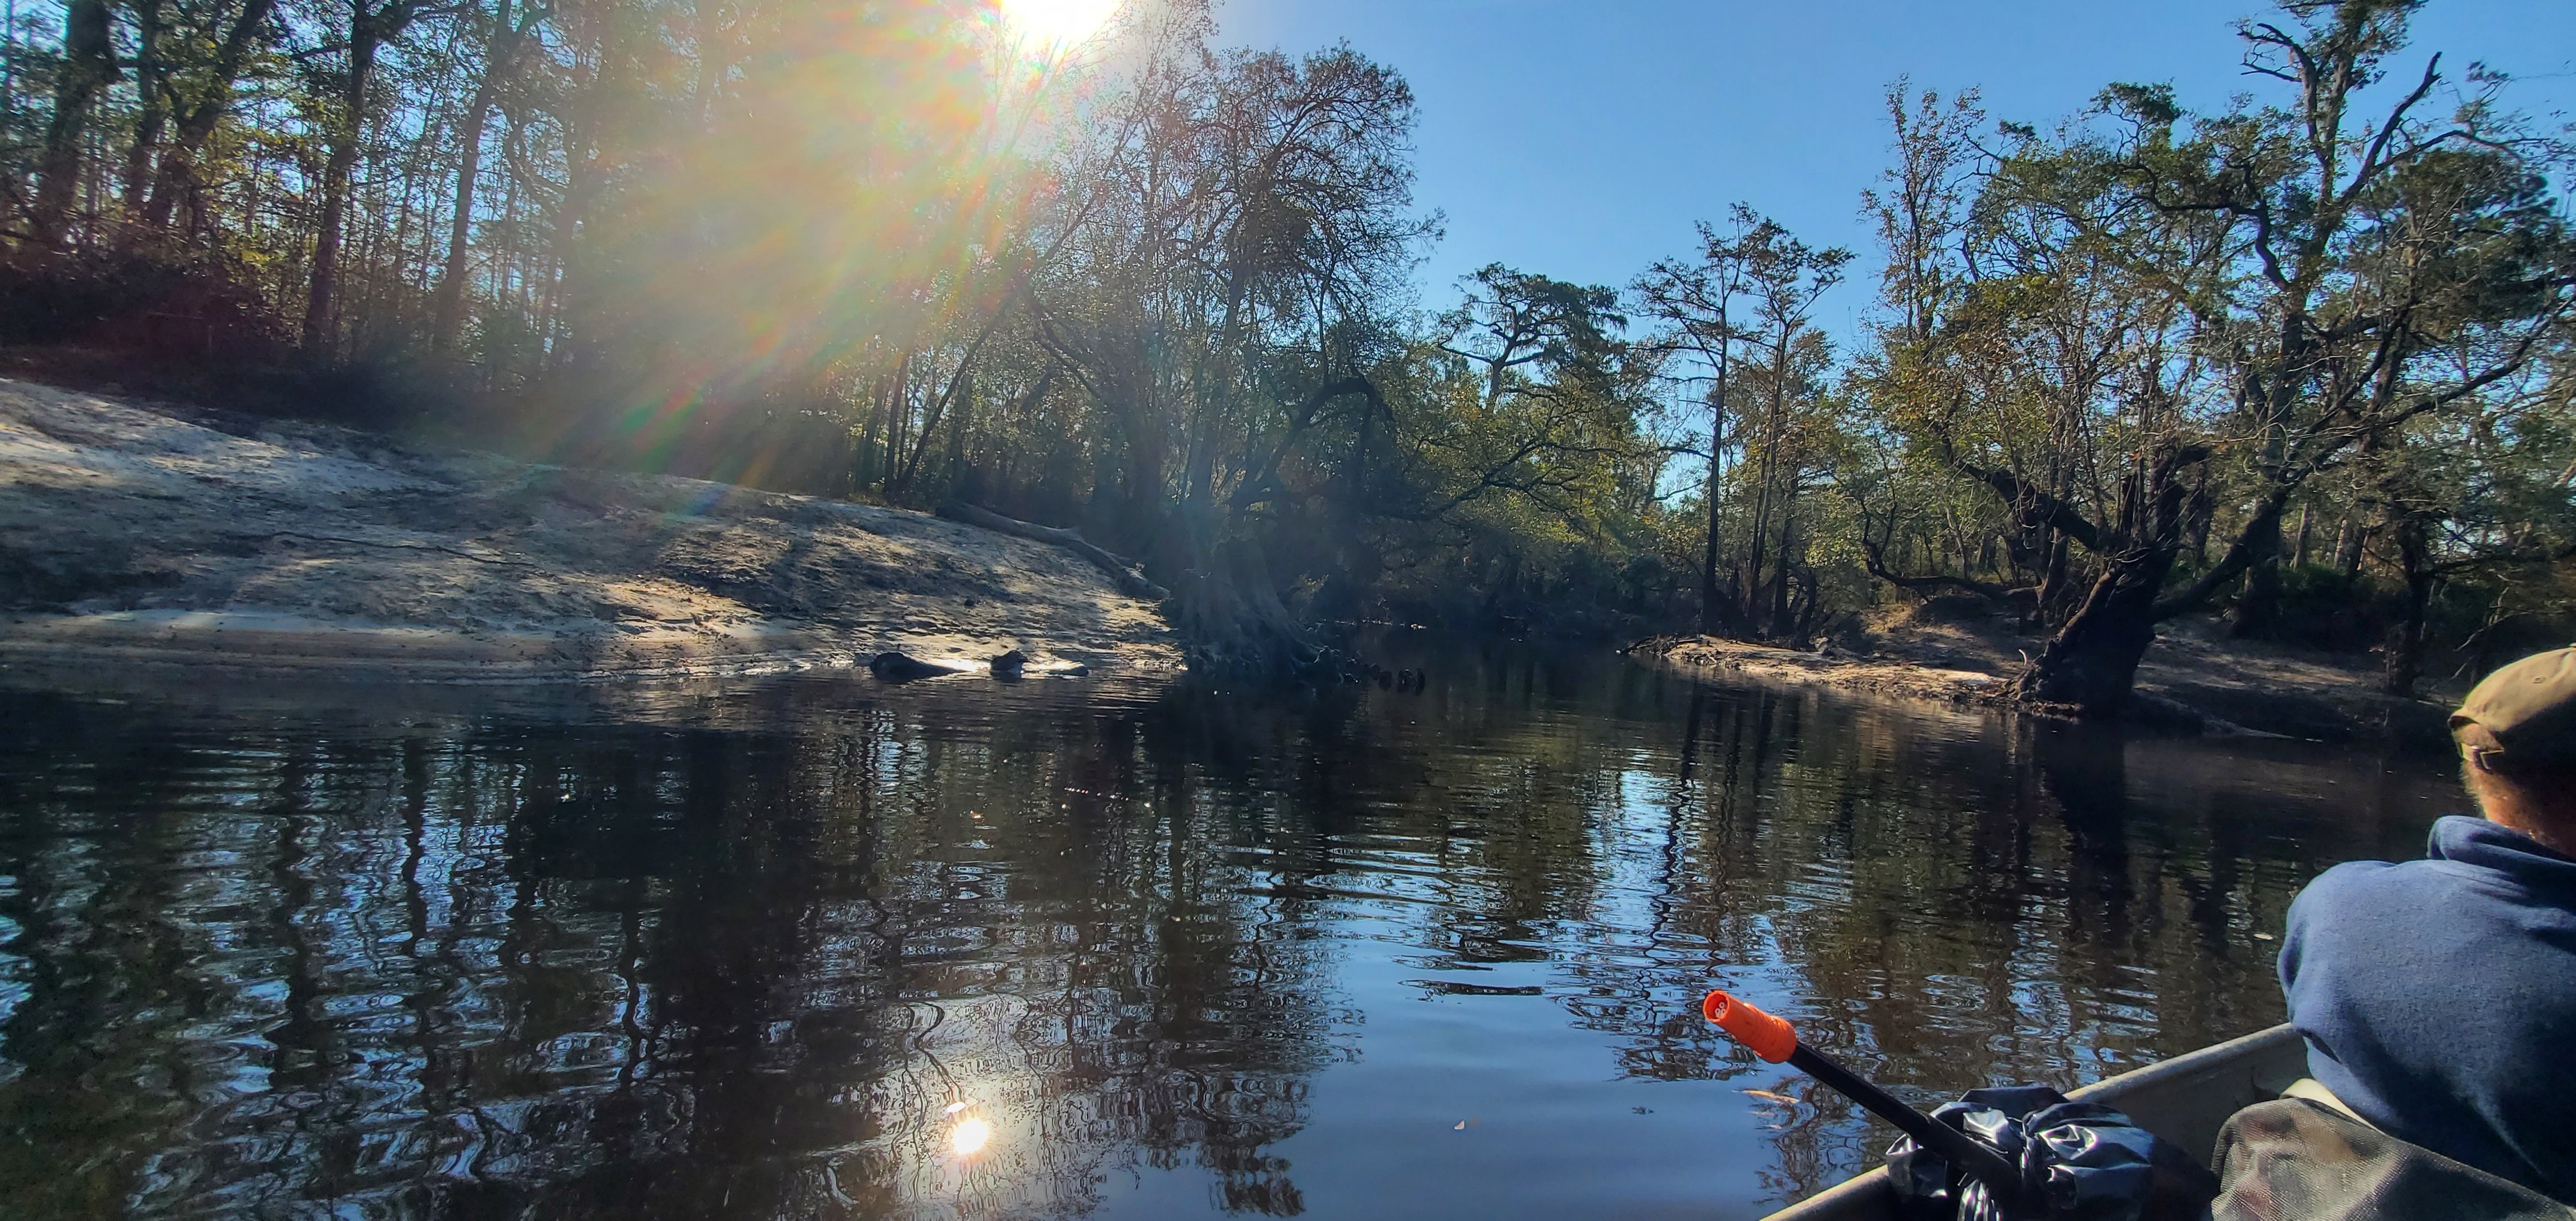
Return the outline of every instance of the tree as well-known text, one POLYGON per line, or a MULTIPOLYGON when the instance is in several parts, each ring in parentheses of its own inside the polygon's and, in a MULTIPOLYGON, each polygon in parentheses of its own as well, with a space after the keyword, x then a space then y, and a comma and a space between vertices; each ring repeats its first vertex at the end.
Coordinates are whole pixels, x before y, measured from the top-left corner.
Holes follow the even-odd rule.
MULTIPOLYGON (((205 213, 199 162, 224 119, 233 113, 240 78, 263 43, 276 7, 276 0, 244 0, 237 9, 221 3, 204 6, 200 23, 181 25, 169 45, 189 58, 175 59, 160 73, 176 125, 155 154, 148 197, 140 219, 146 232, 168 235, 182 201, 191 210, 182 239, 195 242, 210 237, 211 219, 205 213), (193 50, 208 42, 214 52, 197 61, 193 50)), ((178 12, 184 23, 192 11, 184 6, 178 12)))
POLYGON ((399 38, 425 10, 424 0, 385 0, 371 8, 367 0, 346 0, 346 21, 332 31, 338 38, 342 66, 323 102, 330 108, 325 126, 327 147, 301 339, 306 350, 330 355, 337 347, 339 319, 335 307, 340 284, 340 267, 352 174, 358 159, 379 53, 399 38))
POLYGON ((1174 592, 1173 613, 1205 663, 1228 669, 1289 673, 1315 663, 1321 651, 1281 605, 1261 535, 1246 515, 1266 502, 1234 494, 1251 477, 1268 493, 1287 448, 1307 436, 1327 402, 1370 395, 1359 351, 1341 337, 1367 334, 1374 295, 1388 286, 1423 226, 1407 216, 1411 170, 1401 157, 1414 106, 1401 77, 1340 47, 1296 62, 1276 54, 1212 56, 1197 48, 1204 24, 1177 26, 1079 188, 1090 197, 1066 257, 1036 289, 1038 335, 1048 351, 1108 413, 1124 461, 1100 479, 1120 503, 1108 527, 1142 553, 1174 592))
POLYGON ((444 352, 452 346, 463 318, 476 204, 487 121, 539 25, 551 12, 545 5, 526 0, 513 16, 511 0, 494 0, 490 10, 475 9, 475 21, 482 43, 482 61, 472 96, 457 118, 455 182, 449 214, 448 240, 429 328, 429 344, 433 352, 444 352))
POLYGON ((1207 666, 1279 674, 1326 662, 1324 622, 1380 617, 1641 632, 1695 619, 1702 630, 1801 644, 1889 589, 1971 593, 2057 634, 2018 687, 2031 699, 2113 709, 2162 617, 2223 606, 2248 633, 2331 585, 2409 684, 2434 640, 2500 640, 2564 606, 2546 418, 2564 404, 2571 260, 2548 175, 2566 150, 2501 109, 2503 81, 2473 70, 2441 119, 2442 73, 2396 75, 2410 3, 2297 1, 2241 32, 2267 101, 2189 115, 2160 87, 2116 86, 2060 128, 1990 127, 1974 96, 1890 91, 1899 156, 1868 204, 1886 248, 1880 327, 1840 353, 1808 316, 1849 264, 1741 205, 1617 294, 1500 264, 1423 310, 1407 275, 1440 222, 1411 201, 1413 98, 1400 73, 1342 47, 1304 56, 1220 48, 1203 0, 1136 0, 1090 45, 1040 48, 975 0, 822 5, 800 0, 65 0, 60 30, 14 56, 0 199, 13 303, 71 289, 78 305, 12 317, 104 320, 79 338, 256 359, 300 332, 310 366, 439 364, 439 378, 377 377, 548 460, 627 466, 932 508, 952 500, 1085 533, 1148 566, 1207 666), (2292 508, 2317 563, 2284 569, 2283 518, 2292 508))
POLYGON ((1811 426, 1795 408, 1819 395, 1821 378, 1831 361, 1828 341, 1809 325, 1815 301, 1839 281, 1850 254, 1838 248, 1813 250, 1775 225, 1756 224, 1746 259, 1747 288, 1754 304, 1751 340, 1768 353, 1768 361, 1751 367, 1759 374, 1767 405, 1747 448, 1755 463, 1743 616, 1750 621, 1767 609, 1768 631, 1774 638, 1793 639, 1806 634, 1792 614, 1793 552, 1797 499, 1816 456, 1811 426), (1769 550, 1774 570, 1766 584, 1763 567, 1769 550))
MULTIPOLYGON (((2405 235, 2400 220, 2372 204, 2397 182, 2465 150, 2484 149, 2518 163, 2517 134, 2484 95, 2470 98, 2449 121, 2429 121, 2418 113, 2442 80, 2439 54, 2428 57, 2416 83, 2376 120, 2357 114, 2357 93, 2382 79, 2421 0, 2296 0, 2283 6, 2286 21, 2241 24, 2248 72, 2287 84, 2294 91, 2288 107, 2233 112, 2202 123, 2193 141, 2143 144, 2128 170, 2132 187, 2161 211, 2221 216, 2243 246, 2243 265, 2222 289, 2208 327, 2227 333, 2242 386, 2244 424, 2260 442, 2252 457, 2259 491, 2227 558, 2194 589, 2202 597, 2241 570, 2247 576, 2235 619, 2240 635, 2266 632, 2277 609, 2281 507, 2306 475, 2352 442, 2347 432, 2392 427, 2414 411, 2435 409, 2511 373, 2532 355, 2554 305, 2526 315, 2520 343, 2508 343, 2444 390, 2408 399, 2398 390, 2419 352, 2410 334, 2414 318, 2448 288, 2410 273, 2412 259, 2447 260, 2479 226, 2405 235), (2393 245, 2410 248, 2413 258, 2354 261, 2354 253, 2393 245)), ((2175 116, 2168 96, 2130 91, 2158 119, 2175 116)))
POLYGON ((1427 415, 1437 427, 1409 435, 1410 468, 1424 477, 1407 481, 1411 503, 1381 507, 1379 511, 1420 521, 1433 520, 1490 494, 1506 493, 1542 499, 1573 489, 1598 475, 1588 460, 1621 458, 1634 447, 1637 365, 1616 333, 1625 326, 1615 291, 1603 286, 1582 286, 1493 264, 1471 273, 1463 302, 1440 317, 1435 350, 1461 363, 1472 375, 1472 399, 1427 415))
POLYGON ((108 4, 103 0, 67 0, 64 6, 63 58, 56 75, 54 109, 45 134, 37 166, 37 184, 28 218, 30 236, 39 248, 56 246, 64 239, 83 166, 83 152, 90 114, 101 94, 118 76, 111 36, 108 4))
MULTIPOLYGON (((2041 529, 2084 548, 2101 567, 2097 580, 2014 688, 2023 698, 2109 713, 2119 707, 2159 620, 2197 608, 2277 550, 2281 510, 2307 481, 2426 416, 2456 410, 2526 369, 2562 323, 2570 302, 2563 241, 2555 211, 2514 190, 2427 191, 2435 180, 2503 182, 2530 173, 2528 155, 2480 102, 2443 127, 2410 117, 2439 76, 2433 71, 2380 122, 2346 130, 2349 97, 2401 43, 2406 5, 2295 5, 2299 34, 2265 24, 2245 28, 2253 60, 2300 87, 2297 111, 2241 111, 2188 123, 2163 88, 2115 86, 2088 119, 2052 141, 2021 128, 2014 148, 1991 157, 1967 216, 1897 217, 1901 251, 1945 250, 1937 275, 1909 269, 1890 282, 1891 305, 1913 310, 1928 300, 1947 316, 1892 333, 1877 384, 1893 420, 2004 506, 2015 534, 2041 529), (2237 523, 2225 555, 2166 591, 2188 535, 2203 535, 2223 510, 2237 523), (2483 158, 2489 168, 2462 177, 2461 158, 2483 158), (2396 204, 2413 190, 2429 207, 2396 204)), ((1933 179, 1971 153, 1961 130, 1921 119, 1899 129, 1903 179, 1933 179)))
POLYGON ((1734 348, 1740 337, 1729 315, 1746 289, 1746 264, 1754 248, 1755 214, 1739 203, 1732 232, 1723 238, 1705 221, 1697 225, 1702 254, 1696 263, 1659 260, 1635 286, 1643 312, 1667 326, 1667 332, 1653 343, 1663 351, 1690 354, 1706 372, 1705 400, 1710 414, 1703 492, 1706 530, 1700 565, 1700 630, 1707 635, 1740 628, 1735 599, 1721 594, 1719 581, 1729 382, 1734 348))
POLYGON ((1654 347, 1692 360, 1685 384, 1705 380, 1711 419, 1706 488, 1706 544, 1701 560, 1701 630, 1751 633, 1785 639, 1805 634, 1788 608, 1798 573, 1792 554, 1797 528, 1796 502, 1817 453, 1811 413, 1801 410, 1819 391, 1831 352, 1809 321, 1814 302, 1840 280, 1850 253, 1839 249, 1814 250, 1745 205, 1737 204, 1726 237, 1704 222, 1699 227, 1702 251, 1697 262, 1661 261, 1636 284, 1641 308, 1666 326, 1654 347), (1737 410, 1734 445, 1753 466, 1745 472, 1744 552, 1727 588, 1720 587, 1730 393, 1750 381, 1760 413, 1737 410))

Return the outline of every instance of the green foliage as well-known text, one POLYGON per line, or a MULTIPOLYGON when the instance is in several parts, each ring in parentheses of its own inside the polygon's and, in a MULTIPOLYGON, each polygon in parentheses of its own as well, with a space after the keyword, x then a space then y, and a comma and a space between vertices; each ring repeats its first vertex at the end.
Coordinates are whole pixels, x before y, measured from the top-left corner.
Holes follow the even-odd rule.
POLYGON ((431 425, 558 460, 619 464, 926 507, 954 497, 1091 534, 1141 557, 1212 625, 1392 615, 1629 631, 1685 624, 1804 645, 1886 597, 1971 592, 2047 625, 2074 622, 2110 575, 2149 585, 2135 613, 2224 605, 2245 629, 2389 648, 2394 683, 2430 639, 2486 641, 2567 617, 2576 248, 2559 194, 2567 147, 2510 115, 2493 75, 2472 70, 2445 116, 2440 72, 2406 73, 2408 2, 2299 3, 2239 27, 2260 94, 2217 114, 2187 111, 2167 85, 2115 84, 2058 127, 1992 122, 1974 94, 1890 89, 1895 164, 1865 202, 1885 247, 1875 331, 1837 352, 1809 314, 1850 265, 1741 203, 1623 291, 1494 264, 1425 304, 1407 280, 1440 223, 1412 200, 1414 97, 1398 71, 1341 46, 1304 56, 1216 47, 1205 0, 1137 0, 1081 48, 1037 45, 979 0, 638 0, 304 3, 300 0, 31 2, 12 37, 0 145, 10 339, 366 372, 303 384, 412 403, 431 425))
POLYGON ((2571 469, 2552 443, 2568 413, 2563 374, 2576 295, 2576 251, 2547 175, 2569 151, 2495 105, 2500 80, 2478 71, 2452 115, 2434 116, 2438 58, 2411 79, 2393 76, 2414 4, 2351 3, 2287 5, 2281 20, 2243 23, 2248 68, 2277 91, 2219 114, 2190 114, 2161 86, 2112 85, 2093 110, 2052 133, 2007 124, 2000 147, 1979 140, 1975 105, 1891 94, 1900 163, 1873 201, 1890 251, 1880 349, 1858 361, 1859 382, 1884 426, 1870 481, 1854 481, 1890 580, 1914 589, 1967 588, 2033 607, 2043 620, 2072 624, 2102 608, 2098 583, 2142 555, 2161 557, 2154 618, 2225 602, 2239 631, 2386 650, 2392 690, 2412 688, 2429 639, 2473 639, 2482 627, 2459 617, 2468 588, 2488 599, 2487 624, 2519 617, 2566 621, 2571 605, 2557 598, 2571 469), (2318 571, 2285 569, 2285 520, 2339 522, 2335 560, 2318 571), (1919 485, 1946 478, 1983 494, 1969 506, 1919 485), (2394 104, 2361 91, 2385 80, 2394 104))

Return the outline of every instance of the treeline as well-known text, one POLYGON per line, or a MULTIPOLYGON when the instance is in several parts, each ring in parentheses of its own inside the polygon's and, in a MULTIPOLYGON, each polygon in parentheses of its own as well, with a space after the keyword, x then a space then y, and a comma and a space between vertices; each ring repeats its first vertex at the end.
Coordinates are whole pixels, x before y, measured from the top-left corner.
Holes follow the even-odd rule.
POLYGON ((2245 633, 2332 630, 2389 649, 2392 684, 2412 685, 2429 642, 2559 621, 2569 543, 2568 242, 2551 172, 2567 150, 2506 110, 2491 75, 2394 77, 2412 4, 2296 2, 2244 31, 2265 95, 2225 114, 2186 115, 2162 89, 2121 86, 2058 130, 1991 125, 1969 97, 1891 94, 1897 164, 1868 203, 1885 237, 1878 325, 1842 351, 1813 319, 1819 298, 1856 269, 1744 206, 1621 289, 1492 266, 1425 303, 1410 276, 1439 225, 1411 199, 1412 97, 1400 75, 1343 47, 1301 58, 1217 48, 1204 0, 1134 0, 1078 48, 1042 43, 983 0, 333 0, 25 0, 12 29, 1 123, 9 340, 317 370, 324 397, 540 454, 928 507, 953 499, 1085 533, 1144 562, 1203 665, 1293 672, 1327 657, 1313 624, 1385 617, 1630 632, 1667 624, 1808 644, 1888 599, 1956 592, 2060 632, 2023 686, 2034 700, 2115 705, 2159 617, 2222 605, 2245 633))
POLYGON ((2412 2, 2292 0, 2272 19, 2242 24, 2245 70, 2268 90, 2222 114, 2188 114, 2163 87, 2118 85, 2056 132, 2002 124, 1990 138, 1974 99, 1891 96, 1898 164, 1870 202, 1890 254, 1881 276, 1887 320, 1851 378, 1884 442, 1839 476, 1860 517, 1858 543, 1872 574, 1901 587, 1956 588, 2015 604, 2058 631, 2016 686, 2021 697, 2105 711, 2120 704, 2158 622, 2224 600, 2236 634, 2316 639, 2376 621, 2391 691, 2414 689, 2439 615, 2449 640, 2500 649, 2522 631, 2564 632, 2576 538, 2570 310, 2576 299, 2576 248, 2553 172, 2566 169, 2569 143, 2505 109, 2501 80, 2474 66, 2453 83, 2436 55, 2403 56, 2412 2))
POLYGON ((1500 271, 1448 321, 1418 319, 1407 277, 1436 226, 1411 201, 1412 95, 1398 74, 1344 49, 1302 58, 1216 49, 1203 3, 1134 4, 1082 48, 1041 45, 971 0, 553 0, 472 3, 77 0, 47 8, 12 47, 8 193, 16 339, 123 343, 356 369, 395 405, 545 454, 930 507, 952 497, 1088 534, 1145 562, 1207 664, 1295 670, 1321 656, 1310 623, 1386 612, 1526 619, 1575 595, 1574 622, 1644 621, 1661 592, 1631 558, 1656 555, 1664 455, 1648 430, 1649 387, 1617 341, 1612 295, 1500 271))

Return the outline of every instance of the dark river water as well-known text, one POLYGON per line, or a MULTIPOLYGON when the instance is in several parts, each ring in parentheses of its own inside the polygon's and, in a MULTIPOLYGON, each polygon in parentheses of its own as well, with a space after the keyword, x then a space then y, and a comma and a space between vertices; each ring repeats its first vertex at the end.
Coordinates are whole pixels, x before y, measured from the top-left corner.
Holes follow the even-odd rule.
POLYGON ((1871 1165, 1889 1136, 1804 1079, 1733 1048, 1696 1016, 1703 991, 1722 985, 1799 1022, 1805 1038, 1924 1102, 2005 1078, 2081 1083, 2279 1021, 2274 936, 2296 888, 2337 860, 2418 853, 2425 826, 2454 802, 2435 761, 2296 744, 2156 741, 1821 695, 1703 689, 1593 648, 1494 647, 1436 657, 1426 693, 1363 688, 1298 699, 1078 681, 881 685, 862 677, 538 693, 396 688, 0 693, 0 1197, 9 1216, 436 1217, 1748 1217, 1871 1165))

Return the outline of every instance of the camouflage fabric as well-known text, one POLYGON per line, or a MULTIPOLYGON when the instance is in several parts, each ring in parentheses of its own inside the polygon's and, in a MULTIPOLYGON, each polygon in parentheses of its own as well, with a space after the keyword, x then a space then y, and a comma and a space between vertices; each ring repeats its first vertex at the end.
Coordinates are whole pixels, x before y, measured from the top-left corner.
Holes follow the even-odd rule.
POLYGON ((2215 1164, 2222 1186, 2210 1214, 2218 1221, 2576 1221, 2576 1210, 2517 1184, 2392 1137, 2318 1102, 2294 1097, 2257 1104, 2236 1112, 2219 1134, 2215 1164))

